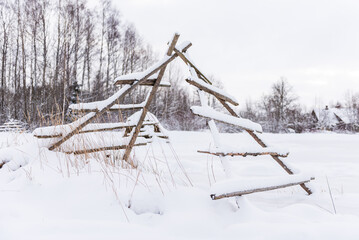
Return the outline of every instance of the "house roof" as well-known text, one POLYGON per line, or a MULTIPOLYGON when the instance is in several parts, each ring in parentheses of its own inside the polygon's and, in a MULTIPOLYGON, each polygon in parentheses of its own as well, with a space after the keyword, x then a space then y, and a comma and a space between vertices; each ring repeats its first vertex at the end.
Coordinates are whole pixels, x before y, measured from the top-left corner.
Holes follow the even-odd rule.
POLYGON ((334 126, 341 123, 347 124, 351 123, 350 122, 347 112, 345 108, 327 108, 325 109, 314 109, 313 111, 317 118, 319 122, 323 123, 325 125, 330 126, 334 126))

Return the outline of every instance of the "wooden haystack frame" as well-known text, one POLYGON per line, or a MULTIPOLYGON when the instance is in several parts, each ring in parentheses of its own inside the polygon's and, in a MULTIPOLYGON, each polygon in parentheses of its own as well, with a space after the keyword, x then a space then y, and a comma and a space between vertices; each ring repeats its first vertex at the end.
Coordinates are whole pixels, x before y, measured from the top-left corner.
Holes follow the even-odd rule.
MULTIPOLYGON (((280 180, 263 180, 266 184, 255 184, 251 187, 240 187, 232 190, 228 188, 227 182, 227 192, 214 192, 211 196, 214 200, 226 197, 239 196, 255 192, 265 191, 280 188, 296 185, 299 185, 309 194, 313 193, 306 184, 314 178, 295 174, 294 176, 294 170, 287 165, 281 158, 287 157, 289 153, 286 151, 280 151, 267 145, 260 137, 262 130, 260 125, 249 120, 241 118, 232 108, 229 104, 237 106, 238 102, 231 96, 222 90, 213 86, 211 82, 198 68, 190 59, 187 52, 188 48, 193 44, 186 42, 176 46, 180 34, 175 34, 169 46, 165 57, 148 69, 143 72, 135 73, 119 77, 115 81, 115 85, 122 85, 121 89, 117 91, 114 95, 105 100, 97 102, 76 104, 69 107, 74 111, 82 111, 88 113, 74 122, 63 127, 59 130, 56 130, 52 127, 35 130, 34 135, 40 138, 51 138, 56 140, 49 147, 50 151, 58 148, 65 142, 76 135, 87 132, 92 132, 113 130, 119 128, 127 128, 123 137, 124 141, 119 144, 90 149, 84 149, 81 151, 70 151, 70 153, 82 153, 114 149, 125 149, 123 160, 130 164, 134 169, 138 166, 130 157, 131 150, 134 146, 146 144, 148 142, 141 133, 141 129, 146 125, 155 125, 155 123, 145 121, 150 104, 158 88, 162 86, 169 86, 166 84, 160 84, 167 65, 176 58, 180 57, 188 67, 191 75, 186 81, 197 88, 200 99, 201 106, 195 106, 191 107, 191 111, 197 115, 209 119, 209 125, 215 144, 215 148, 213 151, 203 150, 197 152, 210 154, 218 156, 221 161, 226 174, 229 179, 233 178, 228 158, 232 156, 255 156, 268 155, 284 169, 291 176, 280 180), (220 136, 216 126, 215 121, 233 125, 242 128, 259 145, 258 148, 248 150, 244 149, 228 149, 223 147, 220 140, 220 136), (130 123, 96 124, 89 124, 94 120, 106 112, 111 111, 125 110, 126 109, 140 109, 135 120, 130 123), (149 94, 144 102, 139 104, 127 105, 118 104, 124 97, 128 93, 139 85, 146 85, 151 87, 149 94), (214 96, 223 106, 229 113, 229 115, 217 111, 209 107, 204 92, 214 96)), ((233 179, 233 186, 239 186, 233 179)))

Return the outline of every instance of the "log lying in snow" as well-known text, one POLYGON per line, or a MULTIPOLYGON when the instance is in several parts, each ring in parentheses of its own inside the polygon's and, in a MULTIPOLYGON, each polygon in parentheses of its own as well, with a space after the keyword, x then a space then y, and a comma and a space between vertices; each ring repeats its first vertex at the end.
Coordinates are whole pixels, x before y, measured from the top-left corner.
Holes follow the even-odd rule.
POLYGON ((212 85, 208 84, 203 81, 197 81, 194 79, 186 79, 187 82, 192 85, 204 91, 213 95, 217 98, 221 99, 230 103, 233 105, 237 106, 239 105, 237 100, 232 96, 231 96, 223 91, 223 90, 216 87, 212 85))
POLYGON ((261 133, 262 132, 262 128, 260 124, 255 123, 247 119, 235 117, 219 112, 209 107, 191 106, 191 111, 196 115, 215 120, 221 122, 237 126, 243 129, 251 131, 256 131, 261 133))
MULTIPOLYGON (((214 193, 209 196, 213 199, 211 200, 216 200, 224 198, 240 196, 253 193, 266 191, 278 189, 303 184, 315 179, 314 177, 306 177, 302 176, 290 175, 290 178, 286 181, 280 181, 276 183, 270 180, 271 179, 263 180, 264 183, 262 183, 257 186, 255 186, 256 184, 251 188, 244 189, 243 187, 237 187, 240 189, 237 191, 229 191, 225 193, 214 193)), ((229 187, 229 189, 234 189, 235 185, 229 187)))
POLYGON ((244 156, 242 157, 250 156, 267 155, 271 155, 281 157, 286 157, 290 154, 288 153, 284 154, 275 152, 269 152, 264 150, 266 149, 262 149, 265 151, 257 152, 240 152, 242 153, 236 152, 216 152, 199 150, 196 152, 203 153, 219 156, 244 156))

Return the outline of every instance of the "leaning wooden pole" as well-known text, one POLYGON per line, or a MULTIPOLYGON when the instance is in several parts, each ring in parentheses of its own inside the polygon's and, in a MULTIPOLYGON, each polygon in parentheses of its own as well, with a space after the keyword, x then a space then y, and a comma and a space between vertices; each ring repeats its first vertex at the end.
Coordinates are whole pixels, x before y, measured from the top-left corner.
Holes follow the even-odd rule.
MULTIPOLYGON (((164 65, 160 70, 160 71, 153 87, 152 88, 146 103, 144 107, 143 108, 141 115, 136 126, 133 134, 126 148, 125 152, 123 156, 123 160, 131 164, 131 166, 136 167, 137 167, 137 164, 131 159, 129 159, 131 151, 140 132, 142 125, 147 113, 152 100, 155 95, 158 88, 165 72, 166 68, 167 65, 164 65)), ((179 34, 176 33, 173 38, 169 46, 168 50, 166 54, 167 56, 171 56, 172 53, 179 38, 179 34)))

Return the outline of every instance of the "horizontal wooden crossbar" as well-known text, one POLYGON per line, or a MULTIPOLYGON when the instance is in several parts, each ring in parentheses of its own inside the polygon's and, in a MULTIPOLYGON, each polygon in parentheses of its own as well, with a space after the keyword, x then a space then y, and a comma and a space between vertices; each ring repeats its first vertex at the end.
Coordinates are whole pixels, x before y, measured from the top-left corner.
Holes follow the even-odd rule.
MULTIPOLYGON (((115 105, 111 107, 108 111, 112 111, 113 112, 117 111, 132 110, 139 110, 143 108, 143 104, 115 104, 115 105)), ((91 112, 98 112, 98 109, 96 108, 91 108, 87 107, 84 105, 85 106, 80 108, 82 109, 70 109, 74 112, 82 112, 86 113, 91 112)))
MULTIPOLYGON (((79 133, 99 132, 105 131, 109 131, 118 129, 122 129, 127 128, 125 129, 130 129, 136 126, 136 124, 118 123, 107 124, 107 123, 97 123, 93 124, 88 124, 86 127, 79 131, 79 133)), ((60 133, 56 133, 52 135, 48 135, 34 134, 34 137, 41 138, 55 138, 60 137, 63 135, 60 133)), ((147 125, 154 126, 158 124, 159 123, 153 122, 145 122, 141 125, 143 126, 147 125)))
POLYGON ((281 157, 286 157, 290 154, 289 153, 285 154, 282 154, 274 152, 247 152, 239 153, 231 152, 227 153, 219 152, 214 152, 198 150, 197 152, 202 153, 204 153, 219 156, 244 156, 242 157, 250 156, 267 155, 271 155, 281 157))
POLYGON ((267 191, 272 190, 289 187, 291 186, 300 185, 304 184, 312 180, 314 180, 313 176, 312 178, 306 180, 295 182, 284 184, 266 187, 253 189, 243 190, 245 191, 239 191, 228 193, 216 195, 217 194, 212 194, 209 196, 213 199, 211 200, 220 200, 218 199, 233 197, 240 196, 253 193, 267 191))
POLYGON ((256 131, 261 133, 262 132, 262 128, 260 124, 255 123, 247 119, 231 116, 230 115, 219 112, 209 107, 192 106, 191 109, 192 113, 199 116, 225 123, 233 125, 249 131, 256 131))
MULTIPOLYGON (((76 154, 74 155, 85 154, 92 153, 101 151, 110 150, 115 150, 126 149, 127 145, 119 145, 117 146, 113 146, 103 147, 91 149, 86 149, 82 150, 72 151, 64 152, 67 154, 76 154)), ((147 144, 148 143, 137 143, 139 144, 134 144, 134 146, 143 146, 147 144)))
POLYGON ((33 135, 34 137, 39 138, 45 139, 50 138, 57 138, 62 136, 62 134, 55 134, 53 135, 33 135))
MULTIPOLYGON (((128 79, 126 80, 117 80, 115 83, 115 85, 128 84, 132 84, 136 81, 139 81, 136 79, 128 79)), ((154 86, 154 84, 156 80, 157 79, 148 79, 144 81, 139 84, 139 85, 146 86, 154 86)), ((163 82, 165 83, 160 83, 159 87, 170 87, 172 86, 168 83, 163 82)))

